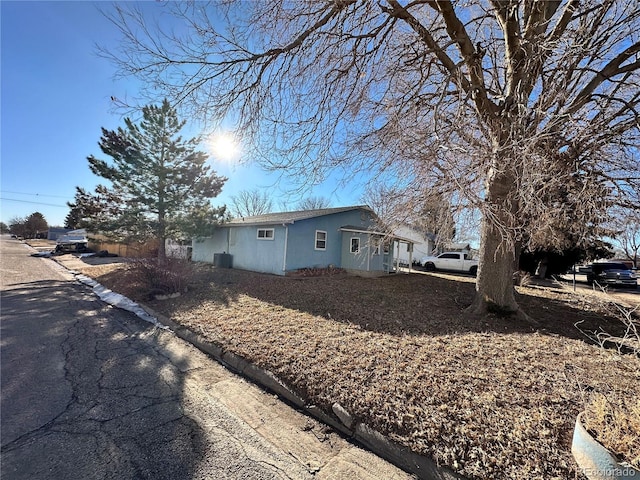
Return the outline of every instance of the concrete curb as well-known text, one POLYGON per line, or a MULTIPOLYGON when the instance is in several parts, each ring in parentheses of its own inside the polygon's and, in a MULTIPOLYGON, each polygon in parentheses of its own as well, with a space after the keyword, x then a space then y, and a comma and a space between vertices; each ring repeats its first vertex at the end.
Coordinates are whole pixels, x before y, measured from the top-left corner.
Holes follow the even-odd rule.
POLYGON ((336 403, 333 410, 340 413, 329 413, 313 405, 308 404, 292 389, 271 372, 256 366, 243 357, 225 350, 220 346, 207 341, 204 337, 162 315, 145 305, 140 304, 144 310, 170 329, 178 336, 211 356, 230 370, 245 377, 264 388, 274 393, 310 416, 327 425, 365 447, 380 457, 421 479, 430 480, 467 480, 466 478, 447 468, 437 465, 432 459, 415 453, 407 448, 392 441, 368 425, 354 421, 353 417, 340 405, 336 403))

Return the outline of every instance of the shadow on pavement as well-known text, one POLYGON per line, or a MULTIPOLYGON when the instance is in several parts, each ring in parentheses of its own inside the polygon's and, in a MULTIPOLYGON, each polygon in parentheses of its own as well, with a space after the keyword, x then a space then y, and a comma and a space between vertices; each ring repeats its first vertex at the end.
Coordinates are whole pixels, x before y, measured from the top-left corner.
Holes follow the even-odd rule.
POLYGON ((74 283, 49 281, 15 285, 2 293, 1 352, 2 478, 21 479, 153 478, 158 479, 191 479, 207 447, 200 426, 182 410, 183 375, 162 351, 156 339, 156 330, 128 313, 111 308, 100 302, 86 289, 74 283))

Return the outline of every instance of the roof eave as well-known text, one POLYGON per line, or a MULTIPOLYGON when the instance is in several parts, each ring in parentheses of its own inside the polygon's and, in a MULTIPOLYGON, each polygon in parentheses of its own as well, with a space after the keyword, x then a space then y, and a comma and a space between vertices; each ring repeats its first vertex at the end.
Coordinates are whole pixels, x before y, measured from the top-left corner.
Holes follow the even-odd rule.
POLYGON ((233 227, 256 226, 271 226, 290 225, 295 223, 295 220, 285 220, 283 221, 270 221, 258 222, 228 223, 224 223, 219 226, 223 227, 233 227))
POLYGON ((341 227, 340 230, 346 232, 361 233, 375 235, 393 239, 408 243, 415 244, 421 244, 422 242, 415 241, 410 239, 387 233, 369 230, 352 228, 348 227, 341 227))

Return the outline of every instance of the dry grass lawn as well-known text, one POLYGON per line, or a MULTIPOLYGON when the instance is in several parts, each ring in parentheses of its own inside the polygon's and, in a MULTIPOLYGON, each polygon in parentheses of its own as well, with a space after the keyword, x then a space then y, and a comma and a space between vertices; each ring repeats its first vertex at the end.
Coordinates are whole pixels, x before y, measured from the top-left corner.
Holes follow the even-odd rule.
POLYGON ((286 278, 200 265, 188 294, 168 301, 150 301, 126 272, 110 266, 90 267, 86 272, 113 289, 145 303, 210 340, 275 373, 307 400, 328 410, 337 401, 360 421, 364 421, 396 441, 473 479, 559 479, 582 478, 569 450, 575 418, 594 392, 608 397, 621 394, 640 399, 640 358, 591 345, 574 324, 589 332, 601 329, 616 333, 621 323, 606 313, 613 310, 603 301, 543 289, 519 288, 519 301, 529 315, 539 322, 537 329, 514 320, 497 317, 470 319, 463 312, 473 298, 474 284, 433 275, 396 275, 371 280, 344 275, 302 278, 286 278))

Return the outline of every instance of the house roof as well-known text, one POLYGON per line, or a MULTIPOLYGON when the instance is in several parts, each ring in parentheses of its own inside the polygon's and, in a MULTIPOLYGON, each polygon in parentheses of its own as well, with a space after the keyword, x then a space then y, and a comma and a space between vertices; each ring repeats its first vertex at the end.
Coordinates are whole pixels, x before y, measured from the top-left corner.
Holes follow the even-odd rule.
POLYGON ((435 241, 436 235, 432 233, 428 233, 421 230, 414 226, 407 224, 399 224, 393 229, 394 233, 398 234, 411 239, 418 243, 425 239, 435 241))
POLYGON ((468 250, 472 249, 469 243, 448 243, 445 248, 448 250, 453 251, 468 250))
POLYGON ((223 225, 232 227, 238 226, 292 224, 297 221, 309 219, 333 214, 346 212, 354 210, 366 210, 372 213, 374 212, 367 205, 307 210, 288 212, 273 213, 256 216, 234 218, 223 225))

